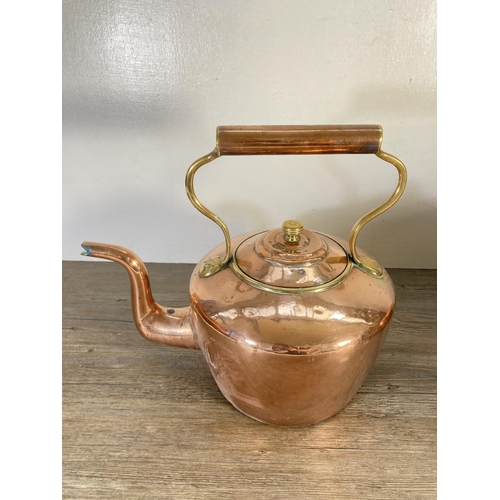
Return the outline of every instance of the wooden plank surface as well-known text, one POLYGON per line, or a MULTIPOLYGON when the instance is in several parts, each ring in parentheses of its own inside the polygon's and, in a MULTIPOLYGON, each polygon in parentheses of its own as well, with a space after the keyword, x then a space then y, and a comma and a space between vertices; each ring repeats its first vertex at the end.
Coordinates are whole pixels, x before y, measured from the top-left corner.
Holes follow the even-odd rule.
MULTIPOLYGON (((128 276, 120 265, 102 262, 63 262, 63 498, 68 499, 323 499, 428 499, 436 497, 436 272, 429 270, 388 270, 396 285, 397 305, 391 329, 375 365, 365 383, 349 405, 338 415, 318 425, 299 428, 284 428, 261 424, 239 413, 221 396, 200 351, 161 346, 147 342, 136 331, 130 308, 128 276)), ((155 300, 172 307, 188 306, 188 283, 193 264, 148 264, 155 300)))

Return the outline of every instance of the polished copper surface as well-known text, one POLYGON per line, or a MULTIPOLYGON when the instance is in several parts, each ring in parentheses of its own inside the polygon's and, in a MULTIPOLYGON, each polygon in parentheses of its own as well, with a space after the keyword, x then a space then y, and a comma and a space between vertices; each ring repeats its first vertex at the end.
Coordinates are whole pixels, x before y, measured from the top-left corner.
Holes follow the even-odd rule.
POLYGON ((348 262, 346 251, 333 239, 306 229, 297 236, 297 241, 288 242, 283 230, 277 229, 249 237, 236 247, 233 260, 246 275, 262 283, 279 287, 304 289, 327 283, 335 279, 346 269, 348 262))
POLYGON ((146 268, 141 259, 133 252, 120 246, 91 242, 85 242, 81 244, 84 249, 83 255, 110 260, 118 263, 125 267, 130 278, 131 290, 131 299, 134 321, 139 332, 146 339, 154 342, 178 347, 197 348, 189 320, 190 308, 168 308, 161 306, 154 301, 146 268))
MULTIPOLYGON (((376 358, 385 337, 394 310, 394 288, 386 271, 381 278, 376 278, 355 267, 342 284, 319 294, 289 295, 266 292, 242 282, 229 267, 207 279, 199 276, 200 263, 194 271, 191 279, 192 313, 191 319, 199 348, 203 351, 216 382, 227 399, 242 412, 264 422, 282 425, 304 425, 318 422, 335 414, 345 406, 359 388, 376 358)), ((247 234, 231 240, 234 246, 249 238, 247 234)), ((221 251, 221 245, 206 255, 204 260, 221 251)))
POLYGON ((264 350, 249 343, 237 343, 206 322, 204 316, 193 308, 192 322, 195 329, 199 334, 198 341, 219 388, 228 401, 237 409, 248 416, 264 423, 287 426, 298 426, 314 424, 331 417, 343 409, 357 392, 373 365, 388 331, 388 323, 378 332, 365 340, 359 339, 337 350, 315 354, 298 349, 292 353, 286 343, 284 348, 277 345, 275 351, 264 350))
MULTIPOLYGON (((134 320, 139 331, 146 339, 169 345, 201 349, 217 384, 230 403, 247 415, 265 423, 291 426, 317 423, 334 415, 347 404, 359 388, 374 362, 386 335, 394 307, 394 288, 386 272, 378 279, 355 267, 343 283, 320 294, 290 295, 267 292, 243 283, 230 267, 206 279, 199 274, 203 261, 194 269, 190 284, 191 308, 167 309, 157 304, 153 298, 145 265, 133 252, 114 245, 84 242, 85 255, 112 260, 124 265, 130 277, 134 320)), ((233 239, 232 244, 236 246, 253 236, 246 234, 233 239)), ((206 255, 204 261, 221 251, 221 245, 206 255)))
MULTIPOLYGON (((223 334, 242 344, 249 344, 274 352, 293 352, 297 351, 316 353, 340 349, 346 341, 353 342, 360 339, 366 339, 385 325, 390 319, 394 305, 394 292, 392 281, 385 271, 383 278, 376 278, 355 267, 343 283, 320 294, 290 295, 270 293, 251 286, 241 281, 229 267, 209 278, 203 278, 199 276, 200 262, 193 272, 190 285, 193 306, 204 316, 205 321, 223 334)), ((242 235, 232 240, 236 245, 249 235, 242 235)), ((207 254, 208 258, 220 249, 221 245, 207 254)))
POLYGON ((357 154, 376 154, 380 149, 382 141, 382 128, 378 125, 325 125, 267 126, 218 126, 217 131, 217 148, 221 155, 242 155, 295 154, 340 154, 344 153, 357 154))

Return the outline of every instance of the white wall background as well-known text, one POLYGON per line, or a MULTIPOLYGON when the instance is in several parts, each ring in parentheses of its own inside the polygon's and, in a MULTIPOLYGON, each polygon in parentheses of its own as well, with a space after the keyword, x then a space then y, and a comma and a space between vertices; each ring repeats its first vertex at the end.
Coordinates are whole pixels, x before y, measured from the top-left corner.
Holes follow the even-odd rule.
MULTIPOLYGON (((195 210, 184 193, 184 174, 191 163, 214 148, 216 125, 376 123, 384 126, 384 150, 402 159, 409 171, 408 189, 398 204, 364 228, 358 241, 386 267, 434 268, 436 261, 436 0, 287 0, 223 0, 63 0, 63 259, 79 260, 82 240, 102 241, 123 245, 138 253, 145 262, 196 262, 223 238, 218 227, 195 210)), ((277 227, 286 219, 299 218, 306 227, 346 238, 355 220, 392 194, 398 175, 393 167, 372 156, 328 156, 224 157, 199 170, 195 187, 201 200, 227 222, 232 234, 277 227)))

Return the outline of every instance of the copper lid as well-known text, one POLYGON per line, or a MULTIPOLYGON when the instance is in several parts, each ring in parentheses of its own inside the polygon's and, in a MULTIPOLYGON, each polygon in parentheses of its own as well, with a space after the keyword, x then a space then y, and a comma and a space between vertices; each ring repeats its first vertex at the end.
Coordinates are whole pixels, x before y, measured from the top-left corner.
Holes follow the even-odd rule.
POLYGON ((330 237, 305 229, 299 221, 291 220, 284 223, 282 229, 277 229, 254 235, 246 239, 236 248, 232 266, 245 281, 249 281, 266 289, 270 287, 278 289, 311 289, 332 283, 348 273, 349 260, 346 252, 342 246, 330 237))

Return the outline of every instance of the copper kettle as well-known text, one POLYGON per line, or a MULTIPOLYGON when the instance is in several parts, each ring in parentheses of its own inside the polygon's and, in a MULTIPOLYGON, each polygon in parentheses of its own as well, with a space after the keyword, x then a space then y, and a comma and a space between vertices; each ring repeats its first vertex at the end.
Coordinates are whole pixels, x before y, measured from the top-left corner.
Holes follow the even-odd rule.
POLYGON ((191 164, 186 176, 186 191, 193 205, 222 229, 226 241, 208 253, 194 269, 190 283, 190 307, 175 309, 161 306, 153 300, 146 267, 133 252, 119 246, 89 242, 83 242, 84 255, 116 261, 126 267, 131 282, 133 317, 141 336, 154 342, 175 346, 201 349, 219 388, 228 401, 244 414, 264 423, 289 426, 313 424, 333 416, 348 404, 365 379, 379 352, 388 330, 395 304, 395 291, 389 275, 374 259, 356 248, 356 240, 360 230, 366 223, 392 206, 401 196, 406 185, 406 169, 401 161, 381 150, 382 128, 377 125, 316 126, 241 126, 217 127, 216 149, 191 164), (373 154, 395 166, 399 174, 398 186, 387 201, 358 220, 352 230, 348 241, 306 229, 296 220, 286 221, 281 228, 245 234, 231 238, 226 224, 199 201, 192 186, 198 168, 223 155, 314 154, 337 154, 341 153, 373 154))

